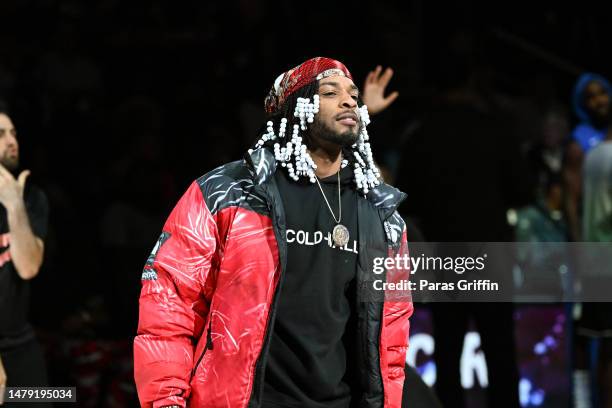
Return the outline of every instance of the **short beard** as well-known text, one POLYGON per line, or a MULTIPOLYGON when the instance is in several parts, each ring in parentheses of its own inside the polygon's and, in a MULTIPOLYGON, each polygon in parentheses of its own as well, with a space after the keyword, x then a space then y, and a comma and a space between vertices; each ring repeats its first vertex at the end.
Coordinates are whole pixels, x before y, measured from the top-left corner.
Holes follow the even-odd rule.
POLYGON ((333 143, 343 147, 349 147, 356 143, 363 126, 360 121, 357 131, 353 132, 349 130, 343 133, 339 133, 333 130, 316 117, 310 128, 310 136, 317 139, 333 143))
POLYGON ((0 156, 0 164, 5 167, 5 168, 11 172, 14 172, 19 166, 19 159, 18 157, 14 158, 11 158, 6 156, 2 156, 1 158, 0 156))

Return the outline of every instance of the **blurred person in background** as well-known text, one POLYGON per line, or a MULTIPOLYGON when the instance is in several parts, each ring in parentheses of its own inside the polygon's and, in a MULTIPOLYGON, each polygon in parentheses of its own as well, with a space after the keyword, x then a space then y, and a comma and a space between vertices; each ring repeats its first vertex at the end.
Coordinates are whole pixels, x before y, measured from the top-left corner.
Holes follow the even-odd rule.
POLYGON ((574 110, 579 122, 572 131, 572 138, 580 147, 583 153, 588 153, 588 151, 599 144, 606 136, 607 130, 609 126, 610 104, 610 97, 611 89, 609 81, 601 75, 590 73, 584 73, 578 79, 575 85, 572 103, 574 110))
POLYGON ((564 153, 569 136, 569 123, 565 109, 555 102, 545 107, 539 120, 539 130, 536 141, 527 151, 527 160, 529 167, 529 172, 534 178, 534 202, 516 211, 517 217, 515 232, 517 241, 530 243, 517 246, 518 260, 523 279, 523 286, 549 278, 559 282, 558 291, 563 288, 561 280, 568 268, 568 246, 561 243, 569 242, 569 233, 563 204, 565 191, 562 177, 564 153))
MULTIPOLYGON (((576 330, 574 385, 574 396, 575 406, 579 408, 587 408, 591 406, 612 407, 612 316, 610 303, 601 303, 583 302, 580 311, 579 318, 575 324, 576 330), (591 361, 594 365, 589 364, 589 349, 591 345, 591 340, 599 340, 598 355, 597 361, 591 361), (592 388, 601 391, 589 398, 589 392, 592 388), (595 378, 590 379, 589 369, 595 378), (599 405, 591 405, 591 403, 597 403, 598 398, 599 405), (594 388, 591 384, 598 384, 594 388)), ((583 216, 582 220, 583 232, 583 242, 612 242, 612 130, 608 128, 606 138, 586 154, 583 171, 583 193, 582 198, 583 216)), ((609 270, 610 264, 596 263, 593 268, 609 270)))
POLYGON ((581 211, 582 169, 584 156, 591 149, 599 144, 605 137, 609 125, 610 109, 610 97, 611 89, 609 81, 601 75, 590 73, 584 73, 578 79, 574 87, 572 102, 573 109, 578 121, 571 134, 571 142, 567 147, 563 172, 566 191, 565 205, 572 241, 580 241, 582 228, 580 218, 581 211))
POLYGON ((42 350, 35 337, 34 331, 28 320, 30 297, 30 280, 38 275, 43 261, 44 245, 48 221, 48 205, 46 196, 41 190, 26 181, 30 173, 27 169, 19 172, 19 146, 16 129, 5 105, 0 102, 0 271, 0 392, 6 386, 47 386, 46 367, 42 350))
POLYGON ((529 171, 534 177, 535 195, 541 197, 546 196, 550 185, 549 181, 551 176, 560 177, 562 171, 564 155, 570 132, 568 114, 562 105, 555 103, 551 103, 545 107, 538 119, 539 123, 535 141, 527 148, 527 160, 529 167, 529 171))
POLYGON ((519 269, 514 271, 516 273, 521 272, 521 285, 523 290, 530 290, 535 294, 554 294, 560 297, 568 294, 567 274, 570 263, 568 248, 565 244, 568 240, 568 231, 562 207, 563 188, 560 173, 550 173, 544 179, 534 203, 518 210, 515 229, 516 235, 516 241, 526 243, 517 246, 517 260, 519 269))
MULTIPOLYGON (((572 105, 578 122, 572 132, 571 140, 566 150, 563 168, 563 174, 565 194, 564 205, 571 241, 594 240, 582 234, 588 231, 585 226, 592 223, 593 219, 582 219, 584 207, 588 202, 590 206, 596 201, 590 192, 591 198, 583 197, 583 184, 593 175, 594 168, 591 163, 588 177, 584 167, 585 157, 605 139, 609 128, 611 87, 609 81, 603 76, 593 73, 584 73, 577 80, 573 91, 572 105)), ((587 303, 575 303, 573 314, 575 319, 574 349, 573 397, 577 407, 589 407, 591 403, 591 383, 588 370, 588 358, 589 350, 593 344, 590 340, 594 336, 584 335, 591 329, 602 325, 602 315, 607 312, 600 307, 587 303)), ((601 157, 605 148, 594 156, 601 157)), ((593 234, 593 229, 589 228, 588 234, 593 234)))
MULTIPOLYGON (((134 343, 135 378, 142 407, 228 406, 301 407, 401 407, 409 323, 413 305, 402 291, 394 302, 372 297, 367 288, 374 258, 407 254, 405 225, 395 210, 405 194, 380 181, 380 174, 374 163, 365 127, 370 121, 348 69, 337 60, 316 57, 278 76, 264 104, 269 120, 254 148, 242 160, 221 166, 195 181, 173 210, 145 266, 142 277, 138 334, 134 343)), ((408 278, 409 270, 387 269, 383 279, 408 278)))

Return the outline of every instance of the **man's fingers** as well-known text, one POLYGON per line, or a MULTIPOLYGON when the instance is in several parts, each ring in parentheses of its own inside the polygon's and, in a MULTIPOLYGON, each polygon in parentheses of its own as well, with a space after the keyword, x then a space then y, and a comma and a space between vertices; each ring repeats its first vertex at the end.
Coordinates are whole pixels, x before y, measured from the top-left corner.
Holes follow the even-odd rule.
POLYGON ((375 68, 374 73, 374 79, 373 79, 376 83, 379 79, 380 73, 381 73, 382 67, 383 66, 379 65, 375 68))
POLYGON ((20 187, 24 188, 27 177, 32 173, 28 170, 23 170, 19 175, 17 181, 20 187))
POLYGON ((366 86, 371 83, 373 82, 374 75, 374 71, 370 71, 366 77, 365 84, 366 86))
POLYGON ((374 83, 378 81, 378 76, 379 78, 380 70, 383 68, 379 65, 375 67, 375 69, 369 72, 366 78, 366 83, 374 83))
POLYGON ((380 82, 382 86, 386 87, 391 79, 394 73, 392 67, 391 69, 390 67, 386 69, 380 78, 380 82))
POLYGON ((385 107, 387 107, 396 100, 399 95, 399 92, 396 91, 392 93, 385 98, 385 107))

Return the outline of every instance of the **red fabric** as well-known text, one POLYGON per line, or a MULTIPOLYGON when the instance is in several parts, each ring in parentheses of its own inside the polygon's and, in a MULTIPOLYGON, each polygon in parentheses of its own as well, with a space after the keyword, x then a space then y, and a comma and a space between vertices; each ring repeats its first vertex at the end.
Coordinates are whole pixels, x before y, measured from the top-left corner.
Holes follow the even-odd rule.
POLYGON ((183 406, 190 393, 190 372, 193 365, 193 345, 201 336, 208 311, 207 305, 210 300, 203 296, 203 286, 209 275, 214 255, 217 249, 216 221, 208 210, 198 184, 194 182, 175 207, 163 228, 170 236, 157 251, 153 266, 158 278, 153 280, 142 280, 138 334, 134 342, 135 378, 142 406, 149 407, 177 404, 183 406))
POLYGON ((157 280, 144 280, 140 300, 140 312, 138 334, 134 343, 135 378, 142 407, 157 407, 176 404, 184 407, 188 398, 190 407, 245 407, 251 395, 255 363, 260 354, 266 330, 267 319, 279 273, 279 259, 277 246, 270 218, 242 208, 229 207, 212 215, 205 204, 199 184, 194 183, 175 207, 164 227, 164 232, 171 234, 157 251, 153 267, 157 274, 157 280), (210 318, 213 350, 206 350, 192 378, 191 372, 205 349, 210 318), (214 285, 214 297, 210 289, 214 285))
POLYGON ((318 75, 330 69, 338 69, 344 73, 348 78, 353 79, 346 66, 339 61, 324 57, 317 57, 308 60, 298 66, 291 69, 285 72, 278 88, 273 85, 270 93, 266 99, 265 104, 266 112, 272 113, 282 105, 288 97, 303 87, 315 81, 318 75))
MULTIPOLYGON (((413 306, 410 290, 393 290, 385 293, 385 300, 383 308, 383 316, 379 348, 381 373, 383 379, 384 397, 384 408, 401 408, 404 379, 404 371, 408 346, 409 326, 409 318, 413 312, 413 306)), ((387 269, 386 282, 391 283, 398 283, 409 280, 410 274, 410 269, 391 268, 387 269)), ((406 231, 403 231, 401 245, 398 253, 401 258, 408 255, 408 249, 406 231)), ((394 259, 397 254, 390 251, 389 257, 394 259)))
MULTIPOLYGON (((218 407, 245 408, 252 394, 256 363, 261 353, 274 293, 279 280, 280 264, 277 244, 271 219, 247 208, 229 206, 212 214, 204 201, 201 186, 195 181, 175 207, 163 228, 168 237, 156 250, 152 268, 157 276, 142 281, 138 334, 134 342, 134 375, 141 407, 154 408, 172 405, 207 408, 218 407), (206 348, 207 339, 211 339, 213 348, 206 348)), ((413 309, 410 301, 385 302, 380 339, 380 357, 384 388, 385 408, 400 407, 409 317, 413 309)), ((405 232, 401 249, 407 251, 405 232)))

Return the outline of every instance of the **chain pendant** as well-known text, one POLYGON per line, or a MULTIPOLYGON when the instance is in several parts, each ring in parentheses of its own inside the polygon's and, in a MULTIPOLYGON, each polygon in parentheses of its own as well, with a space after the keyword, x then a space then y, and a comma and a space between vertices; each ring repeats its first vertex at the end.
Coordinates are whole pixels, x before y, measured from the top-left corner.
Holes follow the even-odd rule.
POLYGON ((345 226, 341 224, 337 224, 333 229, 332 236, 334 242, 337 247, 344 247, 349 241, 349 231, 345 226))

